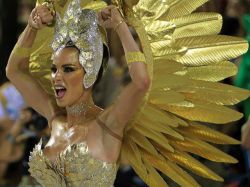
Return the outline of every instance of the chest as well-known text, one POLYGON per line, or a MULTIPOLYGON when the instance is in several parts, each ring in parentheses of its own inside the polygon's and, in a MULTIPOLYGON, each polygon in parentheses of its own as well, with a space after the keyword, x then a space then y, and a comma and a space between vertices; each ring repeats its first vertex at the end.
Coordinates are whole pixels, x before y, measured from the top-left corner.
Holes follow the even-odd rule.
POLYGON ((68 124, 65 122, 61 123, 58 123, 53 127, 52 131, 51 136, 43 151, 47 158, 49 158, 52 162, 56 160, 56 159, 60 154, 62 152, 70 145, 76 144, 80 142, 86 142, 88 146, 91 150, 91 152, 94 156, 98 158, 102 158, 102 155, 105 155, 105 150, 103 146, 103 144, 101 140, 101 136, 97 129, 96 129, 92 127, 96 124, 89 124, 85 126, 72 126, 71 128, 67 129, 64 127, 68 124))
POLYGON ((59 157, 52 163, 43 153, 41 149, 41 145, 37 145, 34 150, 31 154, 29 163, 31 175, 38 180, 38 182, 46 186, 63 186, 93 186, 101 184, 104 186, 111 186, 115 178, 116 172, 117 171, 116 164, 109 163, 93 158, 88 151, 88 147, 85 143, 73 144, 75 145, 68 146, 64 152, 60 153, 59 157))

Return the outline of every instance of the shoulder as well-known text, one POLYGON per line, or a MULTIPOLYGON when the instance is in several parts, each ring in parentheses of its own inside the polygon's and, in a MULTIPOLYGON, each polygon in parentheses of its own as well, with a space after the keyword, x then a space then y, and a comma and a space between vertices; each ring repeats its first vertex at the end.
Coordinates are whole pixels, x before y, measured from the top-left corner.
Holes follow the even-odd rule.
POLYGON ((51 118, 48 120, 48 124, 51 130, 55 129, 58 125, 62 124, 67 123, 67 119, 66 114, 65 112, 61 112, 59 113, 60 112, 53 114, 51 118))

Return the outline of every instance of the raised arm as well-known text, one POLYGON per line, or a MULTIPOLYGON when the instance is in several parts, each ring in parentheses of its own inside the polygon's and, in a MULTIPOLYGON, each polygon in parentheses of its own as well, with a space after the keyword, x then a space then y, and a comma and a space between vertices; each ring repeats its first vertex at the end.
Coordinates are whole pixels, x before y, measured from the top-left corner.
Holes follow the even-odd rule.
POLYGON ((15 47, 10 55, 6 69, 6 73, 8 78, 15 86, 20 92, 23 96, 28 105, 29 105, 49 120, 54 114, 55 105, 52 101, 48 95, 39 85, 34 78, 32 78, 28 71, 29 65, 30 50, 34 42, 38 30, 43 28, 45 25, 53 20, 53 16, 46 6, 41 5, 35 8, 32 12, 28 21, 28 23, 25 29, 19 38, 17 42, 15 47))
MULTIPOLYGON (((136 61, 129 64, 129 72, 132 80, 131 83, 126 86, 122 91, 116 101, 109 115, 105 121, 107 126, 108 126, 117 133, 122 134, 124 128, 127 123, 132 117, 137 110, 139 105, 141 102, 150 85, 150 80, 149 75, 147 71, 147 66, 144 62, 140 61, 136 61)), ((130 55, 135 52, 140 52, 139 48, 134 39, 127 25, 123 20, 118 10, 114 6, 110 6, 100 12, 99 19, 101 23, 107 28, 113 28, 117 33, 120 39, 125 52, 125 56, 130 55)))

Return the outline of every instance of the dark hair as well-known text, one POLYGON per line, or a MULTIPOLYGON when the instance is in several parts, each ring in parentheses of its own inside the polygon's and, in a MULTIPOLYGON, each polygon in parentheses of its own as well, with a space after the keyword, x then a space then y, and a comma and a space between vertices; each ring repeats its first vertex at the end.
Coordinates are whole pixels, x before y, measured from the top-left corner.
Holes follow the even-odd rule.
POLYGON ((108 64, 109 55, 109 51, 107 46, 105 45, 103 45, 103 55, 102 64, 97 76, 97 78, 93 86, 93 91, 101 80, 102 78, 102 77, 104 74, 108 64))
POLYGON ((72 41, 71 40, 67 42, 64 48, 73 48, 76 49, 80 54, 80 51, 72 41))

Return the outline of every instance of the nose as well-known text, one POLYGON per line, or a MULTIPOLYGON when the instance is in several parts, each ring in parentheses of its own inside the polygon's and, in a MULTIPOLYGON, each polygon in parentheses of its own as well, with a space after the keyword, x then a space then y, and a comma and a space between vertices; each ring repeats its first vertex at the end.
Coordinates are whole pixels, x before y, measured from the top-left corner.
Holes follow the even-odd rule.
POLYGON ((59 81, 63 80, 62 79, 62 73, 59 69, 55 72, 52 72, 51 75, 52 79, 54 82, 59 81))

